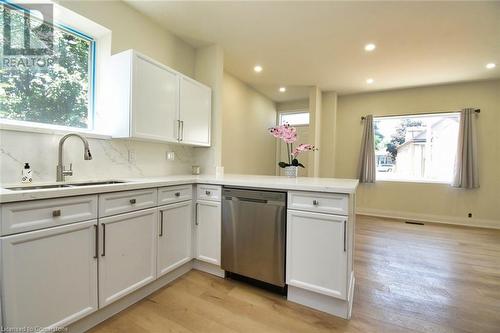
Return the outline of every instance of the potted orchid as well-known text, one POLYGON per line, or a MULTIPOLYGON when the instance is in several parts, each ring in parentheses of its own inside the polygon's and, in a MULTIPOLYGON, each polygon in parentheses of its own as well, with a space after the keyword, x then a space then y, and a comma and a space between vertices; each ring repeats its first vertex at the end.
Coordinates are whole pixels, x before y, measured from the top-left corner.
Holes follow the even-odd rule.
POLYGON ((279 139, 283 140, 286 143, 288 160, 287 162, 279 162, 278 165, 285 170, 285 175, 292 177, 296 177, 298 172, 298 167, 304 168, 303 164, 299 162, 298 157, 300 154, 306 151, 314 151, 318 149, 312 144, 300 144, 294 148, 293 145, 297 139, 297 129, 289 124, 285 123, 285 124, 278 126, 270 128, 269 129, 270 134, 279 139))

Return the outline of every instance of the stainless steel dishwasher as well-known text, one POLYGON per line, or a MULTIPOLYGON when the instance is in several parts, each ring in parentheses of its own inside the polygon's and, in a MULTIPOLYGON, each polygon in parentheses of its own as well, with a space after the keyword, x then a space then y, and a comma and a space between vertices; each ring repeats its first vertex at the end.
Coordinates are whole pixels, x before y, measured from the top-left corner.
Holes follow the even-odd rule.
POLYGON ((285 287, 285 275, 286 203, 286 193, 232 188, 224 188, 222 206, 222 241, 221 266, 225 271, 267 283, 279 287, 285 287))

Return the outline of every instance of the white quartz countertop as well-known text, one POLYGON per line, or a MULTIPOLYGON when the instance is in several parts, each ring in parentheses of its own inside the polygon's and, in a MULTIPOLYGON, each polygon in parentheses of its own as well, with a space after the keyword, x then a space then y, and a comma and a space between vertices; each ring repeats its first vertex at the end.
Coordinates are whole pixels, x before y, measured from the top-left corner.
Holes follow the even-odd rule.
MULTIPOLYGON (((127 178, 120 178, 112 180, 126 181, 126 183, 72 187, 15 191, 6 189, 6 187, 11 187, 20 186, 19 184, 1 185, 0 194, 0 203, 72 196, 94 194, 137 189, 168 186, 187 184, 211 184, 229 186, 245 187, 269 189, 286 191, 293 190, 351 194, 355 192, 358 184, 358 180, 352 179, 321 178, 311 177, 305 177, 291 178, 278 176, 243 175, 229 174, 224 176, 206 175, 195 176, 193 175, 180 175, 161 177, 127 178)), ((55 183, 33 183, 25 186, 47 185, 55 183)), ((69 184, 78 182, 77 180, 65 182, 69 184)), ((87 182, 90 180, 80 180, 87 182)))

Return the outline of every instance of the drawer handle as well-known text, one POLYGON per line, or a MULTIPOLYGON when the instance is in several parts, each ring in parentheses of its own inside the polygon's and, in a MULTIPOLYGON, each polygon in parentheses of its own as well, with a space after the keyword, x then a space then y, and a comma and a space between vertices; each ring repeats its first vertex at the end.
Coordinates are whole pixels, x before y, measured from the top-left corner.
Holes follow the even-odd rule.
POLYGON ((211 191, 207 191, 209 190, 205 191, 205 194, 209 196, 210 194, 211 196, 211 191))
POLYGON ((136 204, 136 199, 130 199, 130 204, 136 204))
POLYGON ((61 210, 59 209, 57 210, 52 211, 52 215, 53 217, 57 217, 61 216, 61 210))
POLYGON ((313 200, 313 204, 314 206, 318 206, 319 205, 319 201, 317 200, 313 200))
POLYGON ((176 192, 175 195, 177 197, 181 196, 180 195, 180 192, 176 192))

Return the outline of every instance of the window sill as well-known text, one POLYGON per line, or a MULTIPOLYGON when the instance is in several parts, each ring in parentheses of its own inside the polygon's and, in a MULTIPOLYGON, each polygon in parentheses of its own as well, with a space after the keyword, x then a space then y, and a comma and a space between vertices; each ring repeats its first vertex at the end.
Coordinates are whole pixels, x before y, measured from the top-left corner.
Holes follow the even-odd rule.
POLYGON ((109 135, 108 135, 82 129, 77 129, 67 128, 61 127, 61 128, 49 125, 42 125, 38 126, 31 124, 14 124, 7 122, 3 120, 0 120, 0 130, 17 131, 35 133, 57 135, 64 135, 70 133, 77 133, 89 138, 106 140, 110 140, 113 138, 109 135))
POLYGON ((431 184, 437 184, 450 185, 451 187, 451 181, 437 180, 425 180, 407 179, 376 179, 376 182, 388 182, 407 183, 412 183, 431 184))

